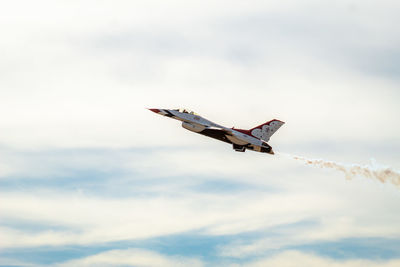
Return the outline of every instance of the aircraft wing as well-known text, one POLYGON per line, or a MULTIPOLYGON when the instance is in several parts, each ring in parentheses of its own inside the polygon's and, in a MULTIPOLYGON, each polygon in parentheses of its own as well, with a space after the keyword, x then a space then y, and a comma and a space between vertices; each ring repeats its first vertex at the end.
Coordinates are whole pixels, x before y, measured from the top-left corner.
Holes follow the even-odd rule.
POLYGON ((207 127, 206 129, 212 130, 213 131, 217 131, 223 133, 227 138, 229 140, 233 143, 239 145, 244 145, 249 144, 249 141, 243 138, 238 134, 231 129, 218 127, 207 127))
POLYGON ((218 131, 222 132, 227 135, 233 136, 233 132, 228 129, 217 127, 209 127, 205 128, 213 131, 218 131))

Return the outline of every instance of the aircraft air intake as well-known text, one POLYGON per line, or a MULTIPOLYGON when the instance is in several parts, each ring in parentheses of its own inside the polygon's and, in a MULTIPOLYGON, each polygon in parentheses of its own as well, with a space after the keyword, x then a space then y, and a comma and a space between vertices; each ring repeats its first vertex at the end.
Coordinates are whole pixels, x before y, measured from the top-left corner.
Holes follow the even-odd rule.
POLYGON ((197 133, 202 131, 206 128, 204 126, 197 124, 185 122, 182 122, 182 127, 188 130, 195 132, 197 132, 197 133))

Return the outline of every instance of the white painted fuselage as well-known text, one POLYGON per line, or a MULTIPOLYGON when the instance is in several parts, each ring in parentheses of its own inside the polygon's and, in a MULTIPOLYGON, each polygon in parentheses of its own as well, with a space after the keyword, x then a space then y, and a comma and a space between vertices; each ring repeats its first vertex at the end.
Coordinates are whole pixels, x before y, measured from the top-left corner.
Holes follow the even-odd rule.
POLYGON ((263 140, 252 135, 257 135, 259 131, 263 131, 267 134, 271 129, 271 135, 284 123, 277 120, 271 121, 263 125, 260 125, 259 128, 253 128, 252 131, 230 128, 220 125, 208 120, 193 112, 182 109, 149 109, 152 111, 160 115, 166 116, 177 120, 182 121, 182 127, 188 130, 232 144, 234 149, 237 151, 243 152, 247 149, 265 153, 274 154, 272 148, 263 140), (272 128, 268 125, 274 122, 280 122, 278 126, 272 128))

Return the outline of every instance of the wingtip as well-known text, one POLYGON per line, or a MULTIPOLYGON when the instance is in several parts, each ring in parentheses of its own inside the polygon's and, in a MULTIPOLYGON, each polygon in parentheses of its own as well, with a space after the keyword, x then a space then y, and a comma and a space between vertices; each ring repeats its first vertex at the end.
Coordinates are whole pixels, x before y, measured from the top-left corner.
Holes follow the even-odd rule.
POLYGON ((284 124, 285 122, 278 119, 274 119, 271 121, 276 121, 281 123, 284 124))

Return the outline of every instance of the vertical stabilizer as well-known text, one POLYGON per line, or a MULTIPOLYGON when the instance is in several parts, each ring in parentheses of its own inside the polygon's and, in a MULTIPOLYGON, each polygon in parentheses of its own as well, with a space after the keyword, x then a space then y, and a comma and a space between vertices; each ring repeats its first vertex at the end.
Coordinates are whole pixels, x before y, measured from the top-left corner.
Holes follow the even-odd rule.
POLYGON ((253 136, 260 139, 265 141, 269 141, 270 137, 285 123, 281 121, 274 119, 249 130, 252 136, 253 136))

